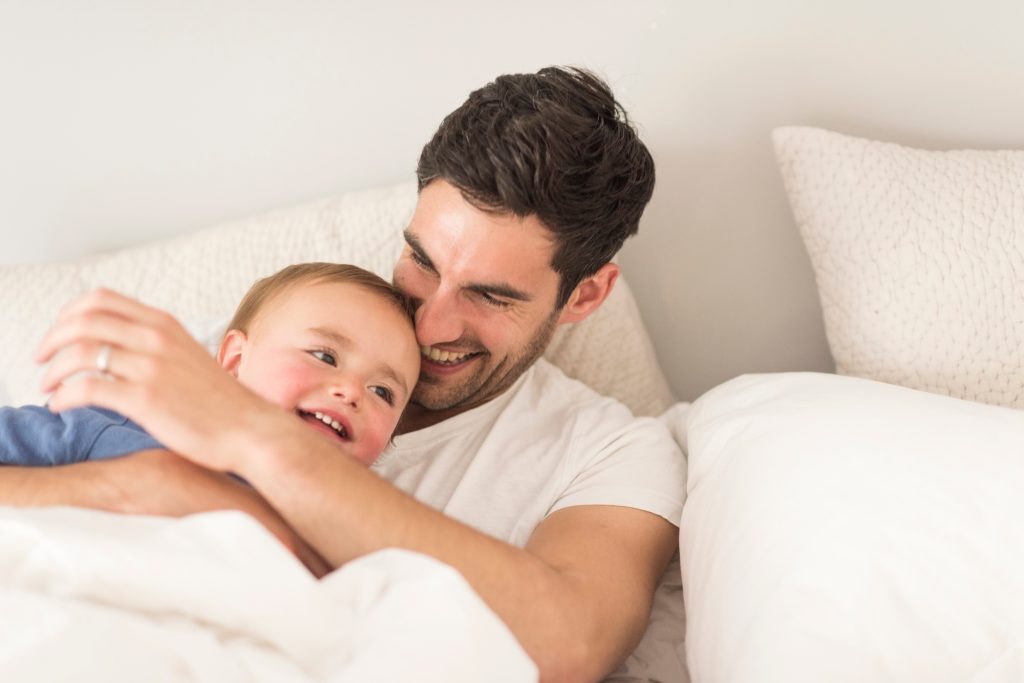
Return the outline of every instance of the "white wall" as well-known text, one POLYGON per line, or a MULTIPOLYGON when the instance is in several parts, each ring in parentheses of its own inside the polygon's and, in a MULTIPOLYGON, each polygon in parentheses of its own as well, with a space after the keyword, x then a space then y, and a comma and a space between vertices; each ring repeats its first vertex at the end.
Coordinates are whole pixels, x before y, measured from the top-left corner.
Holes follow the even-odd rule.
POLYGON ((640 232, 621 257, 673 388, 686 399, 739 372, 830 368, 812 277, 775 170, 768 135, 776 125, 802 123, 920 146, 1024 147, 1024 4, 1016 0, 915 0, 707 2, 572 0, 563 1, 390 3, 265 0, 38 2, 0 1, 0 264, 70 258, 202 227, 219 221, 349 188, 368 187, 411 177, 419 150, 443 116, 471 90, 501 72, 533 70, 549 63, 584 64, 607 76, 635 119, 658 164, 658 188, 640 232))

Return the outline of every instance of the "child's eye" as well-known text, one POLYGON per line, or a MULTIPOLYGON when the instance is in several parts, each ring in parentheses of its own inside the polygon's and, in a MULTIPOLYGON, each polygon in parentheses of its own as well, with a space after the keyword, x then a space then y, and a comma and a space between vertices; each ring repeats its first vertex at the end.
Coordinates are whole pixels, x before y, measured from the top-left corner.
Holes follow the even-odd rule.
POLYGON ((393 394, 389 388, 381 386, 374 386, 370 389, 379 396, 386 402, 390 405, 394 405, 394 398, 393 394))
POLYGON ((336 366, 337 364, 335 356, 331 352, 323 350, 314 350, 309 352, 312 356, 325 363, 332 366, 336 366))

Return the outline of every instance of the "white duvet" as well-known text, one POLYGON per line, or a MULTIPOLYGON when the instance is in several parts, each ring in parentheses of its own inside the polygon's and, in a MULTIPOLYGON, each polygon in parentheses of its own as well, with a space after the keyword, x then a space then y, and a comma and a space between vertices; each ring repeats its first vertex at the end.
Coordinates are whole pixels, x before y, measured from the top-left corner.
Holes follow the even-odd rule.
POLYGON ((536 669, 511 634, 454 570, 425 556, 398 550, 384 550, 353 562, 317 582, 263 527, 241 512, 217 512, 176 519, 120 515, 70 508, 22 510, 0 507, 0 681, 213 681, 220 683, 251 681, 445 681, 536 681, 536 669))

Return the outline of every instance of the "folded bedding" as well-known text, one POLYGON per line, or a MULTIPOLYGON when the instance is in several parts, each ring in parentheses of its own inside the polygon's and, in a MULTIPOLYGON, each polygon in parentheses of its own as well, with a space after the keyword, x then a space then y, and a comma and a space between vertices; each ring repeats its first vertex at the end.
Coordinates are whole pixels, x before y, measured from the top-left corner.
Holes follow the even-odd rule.
POLYGON ((358 559, 318 581, 250 516, 234 511, 200 514, 180 519, 121 515, 72 508, 0 509, 0 680, 25 682, 67 680, 138 681, 396 681, 535 681, 537 670, 511 634, 454 569, 425 556, 394 548, 358 559))

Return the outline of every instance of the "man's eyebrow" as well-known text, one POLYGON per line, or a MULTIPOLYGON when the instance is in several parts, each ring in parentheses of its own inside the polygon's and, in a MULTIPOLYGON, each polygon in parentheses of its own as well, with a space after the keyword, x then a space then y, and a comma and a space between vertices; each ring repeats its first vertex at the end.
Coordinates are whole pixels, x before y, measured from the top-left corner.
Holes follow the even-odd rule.
POLYGON ((416 235, 414 234, 407 229, 402 232, 407 244, 428 264, 432 263, 427 254, 422 244, 416 235))
MULTIPOLYGON (((461 287, 480 294, 485 294, 513 300, 527 302, 532 301, 532 295, 508 284, 499 282, 489 283, 483 282, 479 283, 469 283, 461 287)), ((423 247, 419 239, 407 229, 403 234, 406 242, 424 262, 433 267, 432 262, 423 247)))
POLYGON ((522 291, 505 284, 499 283, 476 283, 465 286, 465 288, 478 293, 496 296, 503 298, 519 301, 527 302, 532 300, 532 296, 522 291))
MULTIPOLYGON (((340 348, 350 348, 354 345, 351 339, 340 333, 332 329, 323 327, 313 327, 308 330, 329 340, 340 348)), ((401 388, 404 393, 408 394, 408 386, 402 377, 388 363, 382 363, 375 369, 383 375, 394 382, 401 388)))

